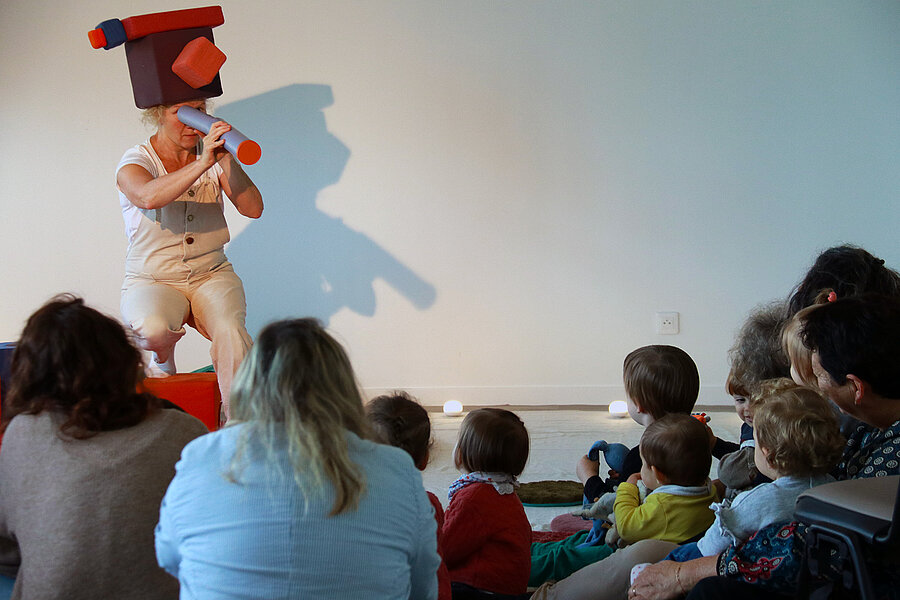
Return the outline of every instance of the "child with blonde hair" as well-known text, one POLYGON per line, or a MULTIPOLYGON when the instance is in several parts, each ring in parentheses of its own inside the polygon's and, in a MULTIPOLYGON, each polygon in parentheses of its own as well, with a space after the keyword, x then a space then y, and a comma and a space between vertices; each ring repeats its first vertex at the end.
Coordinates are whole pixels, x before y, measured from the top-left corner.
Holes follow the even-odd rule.
POLYGON ((755 462, 760 472, 772 480, 740 494, 732 501, 727 500, 712 506, 716 516, 713 524, 696 544, 683 545, 670 553, 667 559, 682 562, 703 556, 718 555, 731 546, 741 543, 767 525, 792 520, 796 498, 809 488, 834 480, 828 473, 836 464, 845 446, 844 438, 840 434, 838 420, 828 400, 815 390, 783 378, 763 383, 752 401, 755 447, 755 462))
POLYGON ((511 411, 494 408, 485 408, 471 411, 462 422, 454 455, 455 464, 464 474, 451 485, 449 491, 450 502, 446 511, 442 534, 443 556, 449 570, 454 599, 467 598, 502 598, 524 594, 527 588, 530 566, 531 526, 515 490, 518 485, 517 477, 524 469, 529 453, 529 436, 523 422, 511 411))
POLYGON ((796 384, 816 388, 817 380, 812 368, 812 351, 804 343, 801 335, 804 321, 809 314, 823 304, 837 299, 835 292, 829 288, 820 292, 813 304, 798 311, 785 325, 782 331, 782 348, 790 363, 790 372, 791 378, 796 384))
MULTIPOLYGON (((402 390, 375 397, 366 406, 366 411, 374 437, 379 442, 403 449, 412 457, 415 465, 420 471, 424 471, 428 463, 432 444, 431 425, 427 411, 410 395, 402 390)), ((442 531, 444 520, 444 510, 439 500, 432 492, 426 492, 433 507, 437 524, 437 551, 442 557, 442 531)), ((442 559, 438 572, 438 600, 451 600, 451 593, 449 574, 446 564, 442 559)))

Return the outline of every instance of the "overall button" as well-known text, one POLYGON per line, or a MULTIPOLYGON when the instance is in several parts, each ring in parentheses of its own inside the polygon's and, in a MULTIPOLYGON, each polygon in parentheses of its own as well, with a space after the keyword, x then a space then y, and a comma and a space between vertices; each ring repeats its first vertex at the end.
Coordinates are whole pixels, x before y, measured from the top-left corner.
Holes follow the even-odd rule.
POLYGON ((189 222, 194 220, 194 216, 192 215, 188 215, 187 217, 187 221, 189 221, 189 222))
POLYGON ((188 195, 191 197, 193 197, 195 194, 194 190, 192 189, 188 191, 188 195))
POLYGON ((189 245, 194 243, 194 238, 189 236, 185 238, 185 243, 189 244, 189 245))

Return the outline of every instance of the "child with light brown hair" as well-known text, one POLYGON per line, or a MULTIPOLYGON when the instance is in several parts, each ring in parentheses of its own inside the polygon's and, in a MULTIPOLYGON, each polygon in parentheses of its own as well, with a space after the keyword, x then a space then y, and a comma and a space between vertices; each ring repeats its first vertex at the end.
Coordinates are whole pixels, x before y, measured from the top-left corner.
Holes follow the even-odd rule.
POLYGON ((449 570, 454 598, 488 598, 501 599, 526 593, 530 569, 531 526, 515 490, 518 485, 517 477, 523 471, 529 455, 529 436, 523 422, 511 411, 495 408, 482 408, 469 413, 462 422, 454 455, 455 465, 463 474, 449 487, 450 502, 447 509, 442 534, 443 556, 449 570))
POLYGON ((614 508, 617 533, 625 543, 632 543, 645 539, 656 539, 680 543, 699 535, 709 527, 714 517, 708 506, 719 498, 708 478, 712 459, 704 425, 693 416, 681 414, 668 414, 648 425, 641 438, 640 451, 642 466, 640 473, 634 474, 617 488, 614 508), (642 503, 637 485, 641 480, 650 492, 642 503))
MULTIPOLYGON (((693 359, 683 349, 667 345, 651 345, 638 348, 628 354, 623 362, 623 377, 628 413, 635 422, 645 427, 666 415, 672 413, 690 414, 697 400, 700 385, 699 372, 693 359)), ((604 481, 599 474, 599 458, 595 450, 599 442, 576 464, 576 474, 584 485, 585 500, 595 502, 605 493, 613 491, 614 486, 641 470, 641 460, 637 446, 631 449, 624 459, 621 472, 611 472, 608 480, 604 481)))

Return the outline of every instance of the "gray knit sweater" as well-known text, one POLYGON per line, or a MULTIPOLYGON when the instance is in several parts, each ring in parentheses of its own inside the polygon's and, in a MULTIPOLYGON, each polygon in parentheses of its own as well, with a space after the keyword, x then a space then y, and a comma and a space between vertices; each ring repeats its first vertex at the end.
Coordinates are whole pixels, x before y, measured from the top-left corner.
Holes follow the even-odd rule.
POLYGON ((154 549, 154 530, 161 500, 174 474, 174 467, 185 444, 208 431, 200 421, 178 410, 164 410, 128 429, 104 432, 85 440, 68 439, 60 434, 61 415, 44 411, 38 415, 19 415, 12 420, 2 441, 0 456, 0 563, 5 573, 14 573, 18 565, 13 599, 35 600, 52 599, 164 600, 178 598, 178 582, 158 567, 154 549))

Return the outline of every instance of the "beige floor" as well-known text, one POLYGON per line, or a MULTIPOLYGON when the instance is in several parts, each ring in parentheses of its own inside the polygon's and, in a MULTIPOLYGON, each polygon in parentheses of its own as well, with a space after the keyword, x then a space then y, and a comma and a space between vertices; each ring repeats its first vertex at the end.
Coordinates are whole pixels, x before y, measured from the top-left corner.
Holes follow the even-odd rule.
MULTIPOLYGON (((628 417, 613 417, 605 410, 585 410, 571 409, 557 410, 530 407, 512 409, 524 422, 530 434, 531 446, 529 460, 519 481, 525 482, 544 480, 576 480, 574 469, 577 461, 596 440, 604 439, 609 442, 619 442, 631 447, 638 443, 643 429, 628 417)), ((448 487, 459 475, 453 464, 451 456, 462 417, 447 417, 443 413, 431 412, 434 441, 431 460, 423 475, 424 486, 440 498, 446 508, 448 487)), ((722 439, 737 441, 741 422, 734 412, 726 407, 698 409, 709 413, 712 430, 722 439)), ((525 507, 534 530, 549 530, 549 523, 556 516, 578 507, 525 507)), ((715 477, 717 465, 714 458, 712 476, 715 477)))

